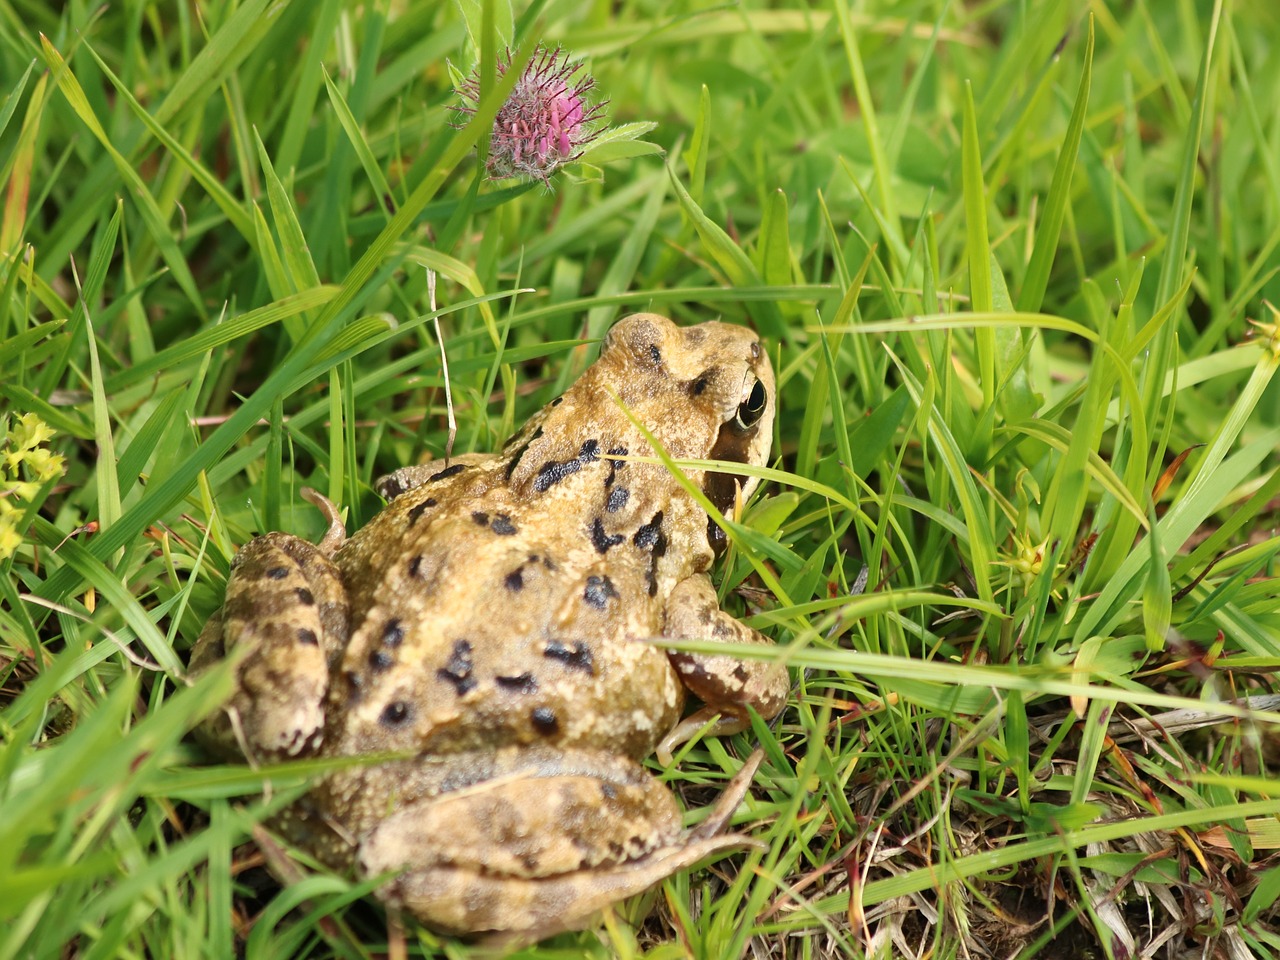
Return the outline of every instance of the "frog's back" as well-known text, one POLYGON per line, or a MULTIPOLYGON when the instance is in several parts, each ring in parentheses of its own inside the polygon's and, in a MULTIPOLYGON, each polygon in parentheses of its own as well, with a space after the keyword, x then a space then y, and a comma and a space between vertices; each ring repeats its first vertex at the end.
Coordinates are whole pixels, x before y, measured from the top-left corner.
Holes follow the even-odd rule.
MULTIPOLYGON (((674 531, 706 526, 705 516, 691 501, 654 495, 672 482, 662 467, 601 460, 560 478, 556 497, 531 497, 508 477, 509 461, 473 465, 402 496, 344 547, 338 558, 353 598, 351 641, 331 687, 329 714, 344 725, 327 737, 342 754, 405 749, 438 753, 514 744, 542 743, 593 746, 644 757, 679 718, 683 690, 663 650, 646 641, 662 631, 662 603, 673 582, 688 574, 688 560, 669 549, 674 531), (623 487, 626 475, 639 482, 623 487)), ((703 567, 711 556, 708 548, 696 561, 703 567)))

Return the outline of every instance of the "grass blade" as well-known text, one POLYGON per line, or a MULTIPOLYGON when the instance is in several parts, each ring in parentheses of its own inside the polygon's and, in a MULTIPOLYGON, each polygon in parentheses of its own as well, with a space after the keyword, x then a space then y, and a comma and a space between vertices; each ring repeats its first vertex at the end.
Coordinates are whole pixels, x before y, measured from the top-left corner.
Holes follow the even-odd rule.
POLYGON ((1094 48, 1094 21, 1090 14, 1082 75, 1075 102, 1045 201, 1032 255, 1017 301, 1018 312, 1038 312, 1042 305, 1070 197, 1070 187, 1086 117, 1091 83, 1094 48))

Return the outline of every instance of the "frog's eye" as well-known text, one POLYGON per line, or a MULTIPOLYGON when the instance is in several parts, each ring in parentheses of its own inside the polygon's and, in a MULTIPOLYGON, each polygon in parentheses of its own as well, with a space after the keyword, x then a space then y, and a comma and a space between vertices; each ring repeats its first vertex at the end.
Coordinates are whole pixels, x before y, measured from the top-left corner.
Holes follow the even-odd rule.
POLYGON ((766 391, 761 381, 757 378, 748 397, 739 404, 736 416, 736 424, 743 429, 748 429, 754 426, 761 418, 766 408, 767 402, 766 391))

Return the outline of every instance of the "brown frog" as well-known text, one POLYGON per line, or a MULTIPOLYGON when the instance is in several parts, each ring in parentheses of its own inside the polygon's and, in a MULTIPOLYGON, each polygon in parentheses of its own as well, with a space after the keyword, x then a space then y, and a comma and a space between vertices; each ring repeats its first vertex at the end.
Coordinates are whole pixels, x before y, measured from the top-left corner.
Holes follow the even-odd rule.
MULTIPOLYGON (((759 759, 749 760, 699 826, 685 832, 673 795, 637 763, 658 748, 661 759, 708 724, 717 736, 745 728, 748 705, 768 719, 784 708, 787 672, 776 662, 665 650, 649 642, 657 636, 765 644, 770 641, 721 611, 707 571, 726 541, 699 501, 664 466, 625 459, 654 453, 638 422, 675 458, 765 464, 770 449, 775 400, 772 367, 755 334, 717 321, 681 329, 661 316, 639 313, 610 329, 599 358, 570 389, 533 417, 496 455, 469 455, 399 470, 377 483, 389 505, 348 540, 332 504, 312 496, 329 514, 331 529, 319 546, 280 532, 253 539, 234 558, 223 610, 202 633, 191 663, 197 671, 234 652, 241 657, 231 706, 206 723, 201 737, 223 755, 261 759, 385 755, 329 775, 288 811, 279 827, 293 840, 336 867, 388 878, 379 894, 439 931, 530 939, 585 925, 606 905, 636 893, 714 853, 749 841, 719 832, 742 798, 759 759), (681 723, 686 688, 706 705, 681 723)), ((756 487, 756 479, 691 469, 684 474, 720 512, 730 513, 756 487)))

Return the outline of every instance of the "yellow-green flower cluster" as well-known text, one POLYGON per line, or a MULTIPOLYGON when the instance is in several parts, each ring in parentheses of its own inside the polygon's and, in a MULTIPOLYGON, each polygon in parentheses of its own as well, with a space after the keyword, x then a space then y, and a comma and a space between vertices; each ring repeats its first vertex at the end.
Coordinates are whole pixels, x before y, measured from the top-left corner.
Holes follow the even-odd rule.
MULTIPOLYGON (((1049 541, 1047 537, 1037 544, 1029 533, 1015 532, 1012 536, 1014 548, 1011 553, 1002 553, 996 564, 1009 568, 1010 574, 1008 588, 1019 586, 1024 594, 1029 593, 1032 587, 1043 571, 1049 541)), ((1056 564, 1054 572, 1055 579, 1066 568, 1063 564, 1056 564)))
POLYGON ((17 416, 0 445, 0 562, 12 556, 23 540, 18 523, 24 508, 20 501, 32 501, 45 483, 63 474, 65 459, 62 455, 52 453, 44 446, 54 433, 34 412, 17 416))
POLYGON ((1025 534, 1014 534, 1015 550, 1004 563, 1009 567, 1013 574, 1020 579, 1023 592, 1028 592, 1042 572, 1047 539, 1037 544, 1032 542, 1031 537, 1025 534))

